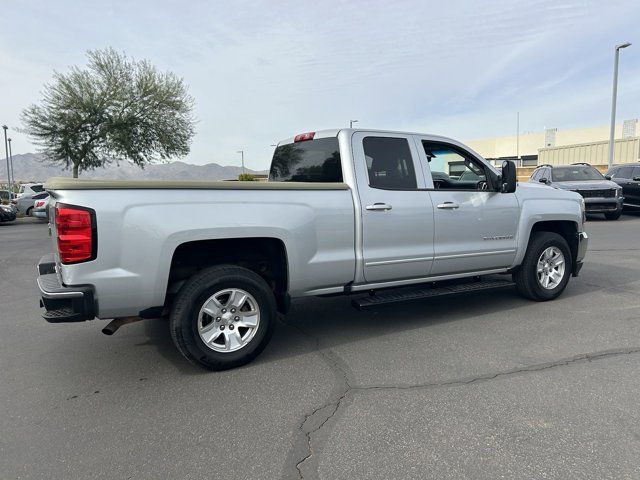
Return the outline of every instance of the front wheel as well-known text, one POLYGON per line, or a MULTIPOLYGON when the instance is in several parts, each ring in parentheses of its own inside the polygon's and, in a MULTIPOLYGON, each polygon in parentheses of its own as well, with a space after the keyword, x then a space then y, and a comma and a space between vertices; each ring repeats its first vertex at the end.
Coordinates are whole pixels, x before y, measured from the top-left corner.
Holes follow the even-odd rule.
POLYGON ((546 301, 554 299, 563 292, 569 280, 571 274, 572 258, 571 252, 565 239, 558 234, 551 232, 534 232, 531 237, 527 251, 520 267, 513 275, 518 291, 527 298, 537 301, 546 301))
POLYGON ((175 345, 190 362, 211 370, 222 370, 241 366, 251 361, 264 349, 272 334, 276 317, 276 305, 273 293, 263 278, 250 270, 234 266, 216 266, 201 271, 188 280, 178 293, 170 317, 170 330, 175 345))

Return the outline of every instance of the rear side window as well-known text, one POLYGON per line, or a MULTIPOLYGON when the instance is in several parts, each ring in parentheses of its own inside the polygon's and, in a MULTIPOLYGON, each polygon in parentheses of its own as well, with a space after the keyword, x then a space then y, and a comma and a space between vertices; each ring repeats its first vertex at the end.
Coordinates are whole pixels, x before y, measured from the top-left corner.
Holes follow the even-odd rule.
POLYGON ((276 148, 272 161, 269 177, 269 181, 298 182, 343 182, 338 141, 337 137, 331 137, 293 143, 280 146, 276 148))
POLYGON ((33 185, 30 187, 32 191, 36 192, 40 192, 44 191, 43 185, 33 185))
POLYGON ((380 137, 364 137, 363 142, 364 152, 368 171, 369 185, 374 188, 396 190, 409 190, 417 188, 416 176, 408 140, 404 138, 380 137))

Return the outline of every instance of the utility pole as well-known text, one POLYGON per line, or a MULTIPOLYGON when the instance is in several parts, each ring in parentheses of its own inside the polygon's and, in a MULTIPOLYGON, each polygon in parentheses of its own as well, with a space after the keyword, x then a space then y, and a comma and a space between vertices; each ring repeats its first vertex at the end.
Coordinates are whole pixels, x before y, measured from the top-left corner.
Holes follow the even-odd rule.
POLYGON ((6 155, 7 175, 8 181, 8 188, 10 188, 11 183, 10 174, 9 155, 8 151, 7 132, 8 127, 6 125, 2 125, 2 127, 4 131, 5 151, 6 155))
POLYGON ((245 173, 244 158, 244 154, 243 150, 239 150, 241 151, 237 151, 236 153, 240 153, 241 154, 242 170, 243 174, 245 173))
POLYGON ((12 152, 12 139, 8 138, 9 155, 10 167, 11 192, 13 193, 14 186, 15 184, 15 180, 13 163, 12 152))
POLYGON ((356 123, 358 123, 358 120, 350 120, 350 128, 353 128, 353 124, 356 123))
POLYGON ((614 162, 614 148, 615 126, 617 92, 618 74, 619 51, 630 46, 632 44, 626 41, 626 43, 615 46, 614 66, 614 70, 612 94, 612 100, 611 121, 609 145, 608 166, 610 170, 614 162))
POLYGON ((517 112, 517 125, 516 144, 516 152, 517 164, 522 167, 522 163, 520 159, 519 150, 519 112, 517 112))

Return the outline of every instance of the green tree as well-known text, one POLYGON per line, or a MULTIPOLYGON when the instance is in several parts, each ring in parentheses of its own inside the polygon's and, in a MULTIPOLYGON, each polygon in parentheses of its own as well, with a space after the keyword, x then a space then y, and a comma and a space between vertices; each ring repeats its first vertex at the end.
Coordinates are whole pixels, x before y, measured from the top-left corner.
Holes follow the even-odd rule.
POLYGON ((187 154, 195 128, 195 121, 192 113, 194 101, 181 78, 170 72, 160 72, 146 60, 139 61, 128 58, 123 54, 110 48, 88 52, 88 64, 85 68, 73 67, 66 74, 54 72, 53 81, 45 85, 41 101, 25 109, 22 116, 25 131, 49 161, 63 164, 66 169, 72 166, 74 179, 79 172, 101 167, 115 159, 127 160, 143 168, 145 164, 187 154))
POLYGON ((252 174, 246 173, 239 174, 238 181, 256 181, 256 177, 252 174))

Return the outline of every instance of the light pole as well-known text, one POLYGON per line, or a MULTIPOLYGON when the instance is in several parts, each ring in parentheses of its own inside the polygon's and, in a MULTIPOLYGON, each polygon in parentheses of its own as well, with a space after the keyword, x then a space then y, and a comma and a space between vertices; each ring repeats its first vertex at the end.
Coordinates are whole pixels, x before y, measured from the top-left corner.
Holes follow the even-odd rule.
POLYGON ((519 148, 519 112, 517 112, 517 126, 516 145, 516 158, 519 166, 522 166, 522 162, 520 161, 519 148))
POLYGON ((608 163, 608 167, 611 168, 614 162, 614 145, 615 127, 616 105, 618 75, 619 51, 632 45, 628 41, 626 43, 615 46, 614 68, 612 98, 611 122, 610 133, 609 148, 608 163))
POLYGON ((358 120, 350 120, 350 128, 353 128, 353 124, 356 123, 358 123, 358 120))
POLYGON ((237 151, 236 153, 240 153, 241 155, 242 168, 243 174, 245 173, 244 160, 244 154, 243 150, 239 150, 241 151, 237 151))
POLYGON ((6 125, 2 125, 4 132, 5 149, 6 155, 7 172, 8 184, 8 188, 10 188, 11 183, 10 174, 9 155, 8 151, 7 132, 8 127, 6 125))
POLYGON ((9 155, 10 167, 10 173, 11 187, 10 189, 12 193, 14 188, 15 180, 13 164, 12 153, 12 139, 8 138, 9 155))

